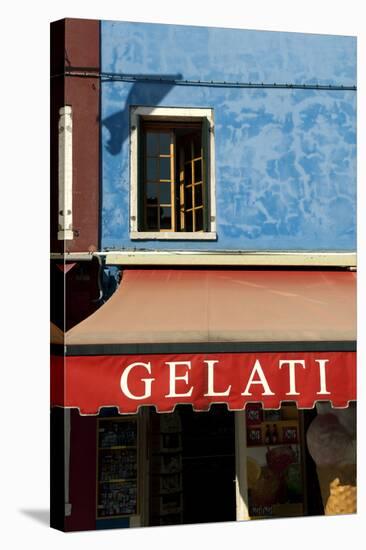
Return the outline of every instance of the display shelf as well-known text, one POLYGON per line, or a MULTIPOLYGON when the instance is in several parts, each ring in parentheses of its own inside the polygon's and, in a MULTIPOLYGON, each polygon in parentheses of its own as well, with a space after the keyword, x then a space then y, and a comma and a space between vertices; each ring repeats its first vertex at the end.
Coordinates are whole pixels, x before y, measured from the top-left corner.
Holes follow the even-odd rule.
POLYGON ((139 492, 138 475, 137 419, 115 417, 105 418, 98 419, 97 443, 98 452, 97 483, 97 519, 109 519, 134 515, 138 514, 138 496, 139 492))
POLYGON ((97 517, 97 520, 116 519, 122 518, 126 518, 131 517, 132 514, 120 514, 118 515, 113 515, 107 516, 101 515, 97 517))
POLYGON ((272 420, 270 421, 266 420, 262 421, 257 424, 252 424, 247 427, 247 447, 280 445, 289 444, 298 444, 300 436, 299 431, 299 424, 297 419, 287 419, 285 420, 272 420))
POLYGON ((122 446, 102 447, 99 448, 99 451, 112 450, 118 450, 131 449, 135 449, 138 447, 134 446, 124 445, 126 446, 122 446))
MULTIPOLYGON (((278 447, 282 447, 287 445, 294 446, 294 447, 299 446, 299 443, 281 443, 282 442, 278 443, 263 444, 255 445, 250 445, 250 449, 261 448, 265 447, 267 448, 278 447)), ((221 455, 224 456, 226 455, 221 455)))
POLYGON ((166 511, 164 511, 159 514, 159 517, 163 516, 172 515, 177 515, 181 513, 181 507, 178 508, 174 509, 173 509, 166 511))
POLYGON ((304 515, 304 507, 302 503, 284 503, 280 504, 271 506, 271 513, 267 515, 252 515, 251 520, 263 519, 267 519, 270 517, 300 517, 304 515))
POLYGON ((182 457, 183 461, 186 460, 196 460, 203 459, 222 458, 230 458, 234 456, 233 452, 228 454, 218 454, 202 455, 184 456, 182 457))
POLYGON ((101 484, 106 483, 126 483, 134 481, 137 481, 137 478, 120 478, 122 479, 117 479, 99 480, 100 485, 101 484))
POLYGON ((152 454, 155 455, 174 454, 178 454, 182 453, 182 448, 180 447, 181 448, 171 449, 161 449, 158 451, 156 451, 152 454))
POLYGON ((247 426, 246 433, 247 445, 246 449, 249 515, 254 519, 270 517, 286 517, 302 515, 304 508, 305 489, 304 482, 302 447, 301 441, 302 435, 298 411, 295 405, 286 405, 280 409, 271 411, 264 410, 257 406, 250 408, 246 413, 247 426))
MULTIPOLYGON (((157 493, 157 495, 158 497, 165 496, 173 493, 170 491, 161 491, 157 493)), ((183 489, 178 489, 180 490, 174 489, 174 494, 181 494, 183 493, 183 489)))
POLYGON ((179 413, 175 412, 170 415, 158 416, 153 415, 151 438, 151 475, 150 479, 151 497, 151 514, 152 524, 157 525, 167 525, 177 523, 182 523, 182 507, 183 503, 182 478, 182 430, 179 413))

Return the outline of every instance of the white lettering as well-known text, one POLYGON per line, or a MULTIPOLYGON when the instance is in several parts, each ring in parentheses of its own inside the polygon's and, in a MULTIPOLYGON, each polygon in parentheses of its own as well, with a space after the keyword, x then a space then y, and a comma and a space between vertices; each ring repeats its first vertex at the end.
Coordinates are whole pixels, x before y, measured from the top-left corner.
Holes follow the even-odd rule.
POLYGON ((204 360, 204 363, 206 363, 208 368, 208 389, 207 393, 204 394, 204 396, 228 396, 230 392, 231 388, 230 384, 227 389, 225 391, 221 392, 215 392, 214 387, 214 371, 215 363, 218 363, 218 360, 204 360))
POLYGON ((176 393, 176 381, 182 380, 188 384, 188 372, 191 368, 191 361, 179 361, 177 362, 165 362, 169 367, 170 371, 169 386, 169 393, 164 397, 179 397, 192 396, 193 386, 185 393, 176 393), (183 376, 176 376, 176 365, 184 365, 188 368, 183 376))
POLYGON ((316 395, 329 395, 330 393, 331 392, 327 391, 326 384, 326 377, 325 366, 328 361, 330 360, 326 359, 316 359, 315 361, 317 362, 319 366, 320 382, 320 391, 316 393, 318 394, 316 395))
POLYGON ((295 370, 296 364, 297 364, 301 365, 305 370, 305 361, 303 360, 280 360, 279 365, 280 370, 284 365, 288 365, 289 367, 289 375, 290 391, 285 394, 287 395, 301 395, 296 390, 295 370))
POLYGON ((241 395, 251 396, 252 395, 249 391, 250 386, 253 384, 262 384, 264 391, 261 395, 275 395, 270 389, 260 363, 258 359, 257 359, 253 368, 247 385, 245 391, 241 395), (257 373, 259 377, 259 380, 252 380, 257 373))
POLYGON ((141 363, 137 362, 130 365, 125 369, 121 376, 120 382, 120 386, 123 393, 129 398, 135 400, 141 400, 147 398, 151 396, 151 386, 154 378, 141 378, 142 382, 144 382, 144 394, 141 396, 137 396, 131 393, 128 386, 128 378, 131 371, 136 367, 142 367, 147 370, 150 375, 151 373, 151 363, 141 363))

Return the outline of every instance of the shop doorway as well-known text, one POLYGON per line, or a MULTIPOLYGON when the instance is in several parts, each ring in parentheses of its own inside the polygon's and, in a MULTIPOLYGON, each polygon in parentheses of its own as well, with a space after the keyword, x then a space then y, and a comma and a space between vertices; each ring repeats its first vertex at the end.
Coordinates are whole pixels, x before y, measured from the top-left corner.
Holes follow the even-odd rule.
POLYGON ((182 422, 183 502, 183 523, 197 523, 227 521, 234 521, 236 517, 235 490, 235 436, 234 413, 229 411, 226 405, 212 405, 210 412, 194 412, 191 407, 181 406, 180 411, 182 422))
POLYGON ((235 417, 233 412, 229 412, 226 405, 213 405, 209 412, 195 412, 190 405, 181 405, 176 407, 174 413, 164 414, 151 413, 152 439, 152 450, 150 496, 150 525, 185 524, 230 521, 236 520, 235 469, 235 417))

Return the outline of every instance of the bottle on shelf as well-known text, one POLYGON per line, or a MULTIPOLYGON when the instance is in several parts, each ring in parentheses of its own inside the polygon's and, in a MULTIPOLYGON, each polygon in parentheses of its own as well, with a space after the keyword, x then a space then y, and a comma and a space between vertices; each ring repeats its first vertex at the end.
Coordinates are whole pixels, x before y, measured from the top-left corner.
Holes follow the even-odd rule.
POLYGON ((275 424, 273 424, 271 435, 272 443, 274 444, 278 443, 278 432, 277 425, 275 424))
POLYGON ((268 423, 266 426, 266 428, 264 440, 267 445, 271 443, 272 442, 271 433, 270 427, 268 423))

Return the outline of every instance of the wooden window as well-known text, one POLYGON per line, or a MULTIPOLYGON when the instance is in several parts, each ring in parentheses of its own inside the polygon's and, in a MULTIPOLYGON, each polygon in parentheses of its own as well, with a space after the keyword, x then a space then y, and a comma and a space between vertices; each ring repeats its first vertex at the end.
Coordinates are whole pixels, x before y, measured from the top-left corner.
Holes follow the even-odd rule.
POLYGON ((142 214, 141 230, 155 232, 204 232, 207 220, 208 196, 204 174, 204 159, 202 135, 202 123, 166 122, 157 122, 145 121, 142 125, 142 145, 141 152, 142 160, 140 188, 140 198, 142 214))
POLYGON ((156 107, 136 106, 131 108, 130 169, 131 184, 130 195, 130 238, 148 240, 152 239, 193 240, 216 240, 215 165, 214 128, 213 110, 205 108, 156 107))
POLYGON ((207 207, 207 203, 204 199, 206 195, 204 187, 203 172, 203 154, 201 130, 197 131, 191 131, 187 134, 178 142, 179 170, 179 192, 180 230, 190 232, 204 231, 204 208, 207 207))
POLYGON ((146 125, 144 129, 143 177, 142 188, 143 211, 144 215, 143 220, 143 226, 148 231, 176 231, 175 202, 175 148, 174 144, 175 140, 174 131, 170 128, 165 128, 160 125, 146 125))

